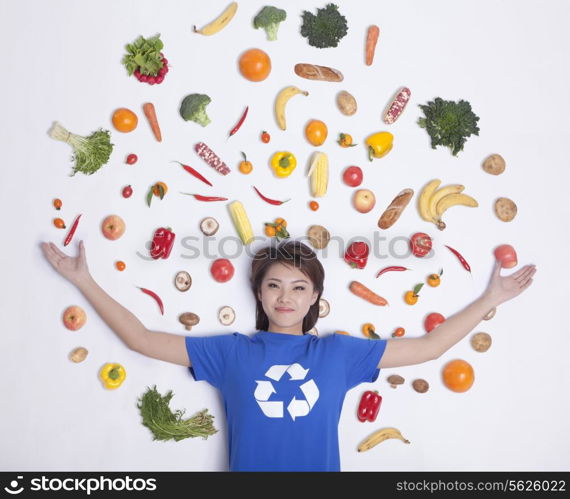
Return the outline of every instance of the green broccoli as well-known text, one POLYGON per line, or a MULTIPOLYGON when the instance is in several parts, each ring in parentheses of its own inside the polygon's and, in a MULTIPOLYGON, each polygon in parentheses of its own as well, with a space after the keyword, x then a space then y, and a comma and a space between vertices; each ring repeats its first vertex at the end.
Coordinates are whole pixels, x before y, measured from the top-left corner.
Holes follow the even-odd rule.
POLYGON ((301 29, 301 36, 308 38, 309 45, 320 48, 336 47, 341 39, 347 34, 348 28, 346 19, 338 10, 338 6, 332 3, 321 9, 317 9, 316 16, 310 12, 304 11, 302 15, 303 23, 301 29))
POLYGON ((208 125, 211 121, 206 112, 206 106, 211 102, 211 98, 207 95, 203 94, 188 94, 183 100, 180 107, 180 114, 185 121, 193 121, 203 126, 208 125))
POLYGON ((272 6, 264 6, 255 17, 253 20, 253 24, 255 29, 261 28, 265 29, 268 41, 273 41, 277 40, 277 34, 280 23, 286 19, 286 11, 272 6))

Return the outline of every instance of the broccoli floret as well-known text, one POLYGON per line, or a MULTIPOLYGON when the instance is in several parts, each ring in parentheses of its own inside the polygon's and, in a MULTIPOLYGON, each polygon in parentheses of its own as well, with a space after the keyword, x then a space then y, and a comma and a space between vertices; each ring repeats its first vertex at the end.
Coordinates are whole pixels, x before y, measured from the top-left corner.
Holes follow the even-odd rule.
POLYGON ((264 6, 252 21, 255 29, 263 28, 266 32, 268 41, 273 41, 277 40, 277 34, 280 23, 284 21, 287 15, 285 10, 277 8, 273 6, 264 6))
POLYGON ((302 36, 308 38, 308 43, 312 46, 320 48, 336 47, 341 39, 347 34, 348 28, 346 19, 338 10, 338 6, 332 3, 321 9, 317 9, 317 14, 315 15, 305 10, 302 15, 303 23, 301 29, 302 36))
POLYGON ((180 107, 180 114, 185 121, 193 121, 203 126, 208 125, 211 121, 206 112, 206 106, 211 102, 211 98, 207 95, 203 94, 188 94, 183 100, 180 107))

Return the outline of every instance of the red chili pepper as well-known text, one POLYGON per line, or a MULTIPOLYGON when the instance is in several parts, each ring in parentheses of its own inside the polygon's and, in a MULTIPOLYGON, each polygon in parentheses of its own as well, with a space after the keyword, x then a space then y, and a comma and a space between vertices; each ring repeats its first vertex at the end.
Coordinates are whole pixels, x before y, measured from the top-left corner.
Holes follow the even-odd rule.
POLYGON ((81 213, 80 215, 78 215, 73 224, 69 232, 66 237, 65 241, 64 242, 64 246, 67 246, 71 241, 78 225, 79 220, 82 215, 81 213))
POLYGON ((166 228, 161 228, 156 229, 153 238, 152 245, 150 250, 150 254, 153 259, 157 259, 161 258, 166 259, 170 254, 174 243, 175 235, 172 231, 170 227, 166 228))
POLYGON ((249 106, 247 106, 243 114, 238 122, 235 126, 230 132, 229 135, 230 137, 236 133, 239 129, 243 123, 248 113, 249 106))
POLYGON ((367 421, 374 422, 378 414, 382 400, 382 398, 377 391, 366 391, 362 396, 359 406, 358 411, 358 417, 359 421, 363 422, 367 421))
POLYGON ((345 253, 344 257, 345 261, 351 265, 351 267, 356 268, 362 269, 366 266, 367 260, 369 253, 369 248, 366 242, 353 242, 348 248, 345 253))
POLYGON ((229 199, 225 197, 209 196, 205 196, 197 194, 187 193, 180 192, 182 194, 194 196, 196 200, 203 201, 222 201, 227 200, 229 199))
POLYGON ((463 266, 467 271, 471 272, 471 270, 470 266, 462 255, 456 250, 446 245, 445 245, 459 260, 463 266))
POLYGON ((411 270, 407 268, 399 266, 390 266, 383 269, 382 269, 377 273, 376 278, 377 278, 384 273, 392 271, 402 271, 411 270))
POLYGON ((160 297, 154 292, 150 290, 145 288, 139 287, 139 288, 143 293, 147 294, 153 298, 154 298, 158 305, 160 309, 161 314, 164 315, 164 306, 162 301, 160 297))
POLYGON ((186 171, 203 182, 209 185, 210 187, 213 184, 209 181, 196 170, 190 166, 182 163, 178 161, 171 161, 174 162, 179 163, 186 171))
POLYGON ((275 205, 280 205, 290 200, 291 199, 288 199, 284 201, 275 200, 268 198, 261 193, 254 185, 253 187, 259 196, 265 201, 270 204, 275 205))

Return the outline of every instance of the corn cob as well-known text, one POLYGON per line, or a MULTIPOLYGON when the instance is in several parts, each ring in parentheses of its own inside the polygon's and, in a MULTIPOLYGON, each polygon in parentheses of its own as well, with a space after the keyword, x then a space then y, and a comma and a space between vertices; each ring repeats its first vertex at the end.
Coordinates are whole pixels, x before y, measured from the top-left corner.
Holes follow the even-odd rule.
POLYGON ((234 201, 229 204, 229 208, 232 220, 240 238, 243 244, 246 245, 252 242, 254 237, 252 228, 248 217, 243 205, 240 201, 234 201))
POLYGON ((329 174, 328 171, 328 158, 326 154, 321 152, 316 152, 313 157, 310 169, 308 175, 310 176, 312 197, 321 197, 325 195, 327 191, 328 179, 329 174))

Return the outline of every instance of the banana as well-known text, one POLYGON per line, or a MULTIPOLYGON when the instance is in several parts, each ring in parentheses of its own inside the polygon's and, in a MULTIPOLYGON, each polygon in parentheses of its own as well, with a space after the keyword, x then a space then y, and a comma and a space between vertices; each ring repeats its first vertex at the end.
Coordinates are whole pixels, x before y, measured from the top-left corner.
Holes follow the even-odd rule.
POLYGON ((428 210, 433 222, 437 224, 438 222, 438 218, 436 212, 436 207, 438 202, 444 197, 450 194, 459 193, 463 191, 465 187, 459 184, 452 184, 441 188, 435 191, 432 195, 429 201, 428 210))
POLYGON ((328 169, 328 158, 326 154, 322 152, 315 152, 312 161, 308 174, 310 177, 312 197, 321 197, 325 195, 327 190, 329 174, 328 169))
POLYGON ((374 433, 367 438, 360 444, 358 448, 358 452, 363 452, 368 450, 382 442, 389 439, 398 439, 403 441, 404 443, 409 444, 410 442, 404 438, 398 429, 394 428, 384 428, 374 433))
POLYGON ((418 203, 418 207, 420 215, 422 219, 429 222, 433 221, 433 217, 429 211, 429 202, 433 194, 437 189, 441 183, 441 180, 435 179, 429 182, 422 190, 419 197, 418 203))
POLYGON ((436 208, 436 215, 438 219, 441 219, 442 214, 449 208, 456 205, 461 205, 471 207, 478 207, 478 202, 472 197, 468 195, 460 193, 450 194, 444 197, 437 203, 436 208))
POLYGON ((289 86, 281 90, 277 96, 275 102, 274 108, 277 122, 281 130, 286 130, 286 126, 285 109, 286 105, 290 98, 298 94, 308 95, 308 92, 300 89, 295 86, 289 86))
POLYGON ((194 32, 209 36, 214 34, 220 31, 227 26, 234 16, 237 10, 238 6, 237 2, 232 2, 218 17, 211 22, 200 29, 197 29, 195 25, 193 28, 194 32))

